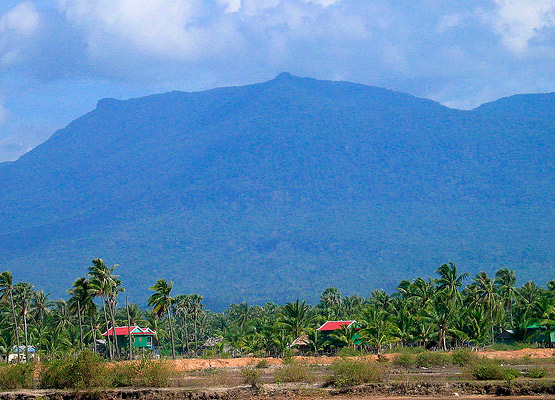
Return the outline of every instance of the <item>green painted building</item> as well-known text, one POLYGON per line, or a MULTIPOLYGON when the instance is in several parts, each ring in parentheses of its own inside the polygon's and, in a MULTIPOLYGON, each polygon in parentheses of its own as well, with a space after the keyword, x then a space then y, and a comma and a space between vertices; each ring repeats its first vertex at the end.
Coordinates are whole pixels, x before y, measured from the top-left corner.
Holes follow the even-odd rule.
MULTIPOLYGON (((118 348, 127 349, 130 336, 132 341, 131 343, 133 348, 146 349, 154 350, 154 340, 156 333, 149 328, 142 328, 138 326, 133 326, 127 327, 116 327, 115 332, 117 340, 117 344, 118 348)), ((112 327, 108 331, 101 334, 105 337, 109 335, 111 341, 114 332, 112 327)))

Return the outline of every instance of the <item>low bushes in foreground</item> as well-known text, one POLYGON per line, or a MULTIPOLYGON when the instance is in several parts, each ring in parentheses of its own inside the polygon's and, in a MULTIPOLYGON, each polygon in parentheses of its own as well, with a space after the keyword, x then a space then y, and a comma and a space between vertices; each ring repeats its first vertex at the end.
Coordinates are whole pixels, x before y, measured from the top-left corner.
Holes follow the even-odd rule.
POLYGON ((330 366, 332 373, 332 375, 328 377, 326 383, 335 386, 353 386, 371 382, 378 382, 382 380, 385 374, 386 370, 383 364, 363 359, 344 359, 334 363, 330 366))
POLYGON ((0 367, 0 390, 9 390, 25 388, 33 388, 35 385, 34 378, 34 374, 36 366, 35 363, 23 363, 19 364, 8 365, 0 367))
POLYGON ((452 360, 450 355, 442 352, 425 351, 416 355, 415 360, 415 364, 419 367, 427 367, 425 368, 443 366, 451 364, 452 360))
POLYGON ((249 385, 253 388, 257 388, 261 385, 262 381, 261 382, 262 370, 258 369, 252 366, 247 367, 241 368, 240 372, 243 378, 244 383, 249 385))
POLYGON ((501 365, 497 360, 493 360, 484 358, 474 362, 470 367, 470 373, 473 378, 477 380, 501 380, 512 381, 521 374, 513 368, 501 365))
POLYGON ((112 378, 111 386, 118 387, 165 387, 169 385, 170 378, 174 375, 173 368, 170 361, 162 360, 157 360, 143 359, 130 362, 118 363, 112 366, 110 371, 112 378))
POLYGON ((60 358, 49 361, 43 364, 39 376, 39 387, 44 388, 67 389, 73 389, 105 387, 110 385, 110 377, 104 359, 96 354, 86 350, 82 352, 65 356, 60 358))
POLYGON ((285 365, 277 370, 276 369, 275 376, 275 380, 277 383, 298 382, 309 382, 314 380, 313 374, 309 367, 309 366, 301 364, 297 362, 293 362, 293 363, 285 365))

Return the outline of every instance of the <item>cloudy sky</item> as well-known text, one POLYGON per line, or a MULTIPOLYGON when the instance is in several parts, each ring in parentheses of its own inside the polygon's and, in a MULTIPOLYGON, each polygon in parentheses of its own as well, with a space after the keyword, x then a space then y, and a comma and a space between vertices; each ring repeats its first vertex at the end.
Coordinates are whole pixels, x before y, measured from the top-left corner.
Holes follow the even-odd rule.
POLYGON ((269 80, 282 71, 315 78, 353 81, 397 90, 433 99, 452 107, 469 108, 510 94, 555 91, 555 0, 359 0, 0 0, 0 161, 15 159, 50 136, 53 132, 94 107, 100 98, 111 97, 123 99, 172 90, 194 91, 227 85, 239 85, 269 80))

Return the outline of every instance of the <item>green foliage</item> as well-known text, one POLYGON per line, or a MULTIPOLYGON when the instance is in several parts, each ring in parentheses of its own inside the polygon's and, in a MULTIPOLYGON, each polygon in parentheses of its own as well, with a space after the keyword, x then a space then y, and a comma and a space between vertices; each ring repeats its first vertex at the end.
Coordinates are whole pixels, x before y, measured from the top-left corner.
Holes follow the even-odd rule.
POLYGON ((451 356, 453 364, 460 366, 466 366, 476 360, 476 356, 471 350, 467 349, 457 349, 452 352, 451 356))
POLYGON ((547 373, 547 371, 545 369, 538 366, 535 366, 531 368, 526 372, 526 376, 530 378, 538 379, 539 378, 543 378, 547 373))
POLYGON ((394 365, 406 368, 408 368, 412 367, 415 363, 415 357, 409 353, 401 353, 401 354, 396 355, 392 362, 393 364, 394 365))
POLYGON ((170 379, 174 373, 171 363, 165 360, 156 360, 144 359, 135 361, 118 363, 114 365, 110 371, 112 378, 112 386, 119 387, 167 387, 170 379))
POLYGON ((343 360, 335 362, 330 366, 332 373, 326 380, 327 384, 339 387, 354 386, 370 382, 379 382, 382 380, 385 373, 385 368, 383 364, 363 359, 343 359, 343 360))
POLYGON ((0 390, 9 390, 25 388, 34 388, 35 384, 34 379, 34 375, 36 368, 36 364, 31 362, 27 363, 15 364, 0 367, 0 390))
POLYGON ((521 374, 513 368, 507 367, 500 364, 498 360, 493 360, 485 358, 476 361, 472 364, 470 368, 470 372, 473 378, 477 380, 505 380, 510 382, 521 374))
POLYGON ((424 367, 428 368, 431 367, 435 367, 449 365, 451 362, 450 356, 448 354, 441 352, 428 351, 424 351, 424 352, 417 354, 415 358, 415 362, 418 367, 424 367))
POLYGON ((298 382, 311 382, 314 378, 312 372, 308 366, 297 362, 292 362, 294 363, 287 364, 275 371, 275 379, 277 383, 298 382))
POLYGON ((258 361, 255 367, 259 369, 265 369, 269 367, 270 365, 268 361, 269 360, 263 359, 259 361, 258 361))
POLYGON ((262 380, 261 382, 262 371, 251 366, 247 367, 241 368, 240 372, 244 383, 249 385, 253 388, 257 388, 260 387, 262 380))
POLYGON ((87 350, 76 354, 66 355, 60 358, 45 362, 40 370, 39 381, 40 388, 68 389, 75 389, 105 387, 111 384, 109 371, 103 358, 87 350))

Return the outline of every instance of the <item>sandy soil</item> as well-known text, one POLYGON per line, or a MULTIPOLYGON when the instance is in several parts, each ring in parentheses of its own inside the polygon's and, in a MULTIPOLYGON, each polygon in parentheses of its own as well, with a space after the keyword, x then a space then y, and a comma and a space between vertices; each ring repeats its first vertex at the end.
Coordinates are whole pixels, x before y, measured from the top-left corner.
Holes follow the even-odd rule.
MULTIPOLYGON (((262 360, 262 358, 247 358, 213 359, 181 359, 173 361, 177 371, 189 371, 210 368, 238 368, 256 364, 262 360)), ((523 350, 505 351, 495 351, 491 350, 478 352, 476 354, 490 358, 513 359, 522 358, 527 356, 531 358, 550 358, 555 357, 555 349, 521 349, 523 350)), ((339 357, 324 357, 296 357, 296 359, 303 363, 315 365, 328 365, 339 359, 339 357)), ((282 365, 282 360, 277 358, 265 358, 269 365, 282 365)), ((387 354, 384 356, 388 359, 394 358, 396 354, 387 354)), ((378 358, 374 355, 364 357, 368 359, 376 359, 378 358)))

